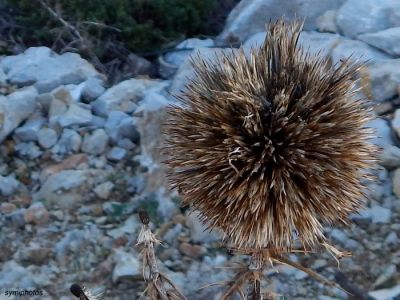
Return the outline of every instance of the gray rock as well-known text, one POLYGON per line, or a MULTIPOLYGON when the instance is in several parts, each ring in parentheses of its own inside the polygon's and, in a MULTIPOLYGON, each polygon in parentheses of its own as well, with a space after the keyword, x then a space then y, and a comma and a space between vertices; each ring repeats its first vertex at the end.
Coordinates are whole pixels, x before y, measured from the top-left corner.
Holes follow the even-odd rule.
POLYGON ((337 10, 328 10, 325 12, 316 19, 316 25, 319 31, 321 32, 338 33, 339 31, 338 24, 337 26, 336 20, 337 10))
POLYGON ((372 143, 382 148, 385 148, 389 146, 393 145, 393 141, 391 131, 389 124, 386 120, 380 118, 376 118, 368 123, 366 127, 373 128, 375 132, 375 138, 371 140, 371 144, 372 143))
POLYGON ((131 140, 127 138, 122 138, 124 139, 119 140, 117 144, 117 146, 127 150, 131 150, 137 146, 136 144, 131 141, 131 140))
POLYGON ((41 147, 45 149, 47 149, 51 147, 56 144, 58 137, 58 135, 56 131, 50 128, 43 128, 39 130, 37 135, 38 137, 38 142, 41 147))
POLYGON ((128 108, 132 106, 132 104, 138 101, 144 97, 145 93, 152 91, 161 91, 166 87, 167 83, 162 81, 143 79, 131 79, 122 82, 110 88, 102 95, 96 100, 92 102, 92 106, 94 111, 97 115, 106 117, 110 112, 114 110, 123 111, 127 111, 128 108))
POLYGON ((60 196, 58 192, 67 191, 81 186, 87 182, 88 178, 91 176, 89 172, 85 170, 65 170, 58 173, 50 175, 47 179, 43 184, 38 192, 34 195, 34 199, 43 199, 49 201, 53 201, 57 202, 60 196))
POLYGON ((114 238, 115 239, 125 235, 132 236, 137 236, 139 232, 141 226, 141 222, 139 221, 137 216, 130 216, 129 218, 125 220, 123 225, 122 226, 115 229, 112 229, 107 231, 107 235, 114 238))
POLYGON ((116 283, 123 279, 138 280, 142 280, 141 264, 137 257, 137 254, 133 254, 125 252, 119 249, 115 249, 114 255, 113 256, 116 263, 113 270, 112 279, 113 282, 116 283))
POLYGON ((49 113, 48 111, 49 122, 50 126, 55 126, 53 127, 59 126, 58 122, 61 117, 64 116, 68 109, 68 104, 61 100, 52 97, 52 99, 49 105, 49 113))
POLYGON ((348 238, 344 232, 336 228, 331 230, 329 235, 335 240, 343 245, 345 244, 348 238))
POLYGON ((341 41, 340 35, 336 34, 329 33, 309 32, 302 32, 299 39, 299 43, 304 49, 306 51, 315 55, 319 52, 323 55, 328 55, 331 53, 332 49, 336 47, 341 41))
POLYGON ((17 287, 21 289, 25 288, 29 288, 36 287, 36 285, 33 280, 34 275, 26 268, 18 264, 13 260, 9 260, 3 264, 0 273, 0 287, 17 287))
POLYGON ((45 124, 46 120, 45 118, 39 115, 35 115, 30 117, 29 117, 27 121, 20 127, 17 128, 14 132, 14 137, 20 141, 27 142, 32 141, 36 141, 38 132, 43 125, 45 124))
POLYGON ((200 57, 207 60, 215 60, 216 57, 224 53, 230 53, 231 51, 230 49, 210 48, 198 48, 192 54, 189 58, 186 59, 184 63, 180 66, 175 75, 169 87, 169 92, 173 95, 178 94, 185 89, 185 85, 189 82, 188 81, 194 77, 194 70, 192 65, 190 61, 190 57, 196 57, 200 57))
POLYGON ((5 85, 7 80, 7 77, 3 70, 2 66, 1 68, 1 63, 0 65, 0 86, 1 84, 5 85))
POLYGON ((153 74, 154 70, 151 62, 143 57, 140 56, 133 53, 130 53, 127 58, 129 62, 129 71, 130 77, 135 77, 138 75, 149 75, 153 74))
POLYGON ((397 168, 400 167, 400 150, 397 146, 391 145, 387 145, 383 150, 381 153, 379 163, 386 168, 391 169, 397 168))
POLYGON ((190 236, 193 241, 197 243, 209 243, 214 242, 220 240, 220 235, 214 230, 210 232, 206 229, 206 228, 199 220, 199 214, 196 212, 192 212, 194 213, 187 214, 186 221, 188 227, 190 231, 190 236))
POLYGON ((173 227, 168 230, 165 234, 163 238, 163 240, 169 244, 170 245, 174 245, 174 244, 177 240, 178 235, 180 234, 183 228, 182 224, 178 223, 173 227))
POLYGON ((29 142, 25 143, 18 143, 15 147, 15 149, 18 154, 22 156, 24 156, 30 159, 35 159, 39 157, 42 153, 42 152, 39 147, 32 142, 29 142))
POLYGON ((114 143, 118 143, 121 139, 126 138, 130 139, 133 143, 139 143, 140 135, 136 127, 135 120, 131 117, 125 113, 120 111, 112 111, 109 115, 105 125, 105 129, 108 134, 111 138, 114 143))
POLYGON ((58 123, 63 127, 68 127, 74 125, 85 125, 91 121, 92 119, 92 114, 90 110, 81 106, 77 104, 72 104, 68 109, 66 113, 59 118, 58 123))
POLYGON ((114 185, 112 182, 108 181, 107 181, 95 187, 94 190, 95 194, 102 199, 107 199, 110 195, 110 194, 114 187, 114 185))
POLYGON ((392 231, 394 232, 392 232, 386 237, 385 242, 386 244, 391 245, 398 245, 400 242, 400 240, 396 233, 396 232, 392 231))
POLYGON ((109 160, 118 161, 124 159, 127 153, 128 152, 124 149, 119 147, 114 147, 107 153, 107 157, 109 160))
POLYGON ((36 106, 36 97, 38 94, 36 89, 32 87, 19 90, 11 94, 6 97, 0 95, 0 143, 16 128, 35 110, 36 106))
POLYGON ((390 56, 376 49, 361 41, 342 38, 336 45, 332 50, 332 61, 335 65, 335 63, 340 63, 341 60, 347 60, 350 56, 353 61, 361 60, 362 61, 367 61, 371 63, 378 61, 379 62, 384 59, 390 59, 390 56))
POLYGON ((75 252, 83 245, 85 238, 85 234, 83 230, 75 229, 65 232, 64 237, 59 240, 54 247, 55 251, 56 258, 59 260, 63 260, 66 255, 67 255, 69 251, 74 252, 75 252))
POLYGON ((63 84, 78 84, 86 80, 91 77, 95 77, 102 78, 101 74, 97 72, 93 66, 78 55, 74 53, 66 53, 59 55, 53 52, 49 48, 43 47, 33 47, 28 49, 22 54, 14 56, 9 56, 4 58, 1 63, 6 74, 9 79, 10 83, 20 86, 34 85, 40 93, 48 92, 63 84))
POLYGON ((104 153, 106 149, 108 144, 109 138, 107 134, 104 129, 96 129, 93 133, 89 134, 89 133, 84 136, 84 138, 82 146, 82 151, 87 153, 94 154, 100 154, 104 153))
POLYGON ((73 152, 78 152, 81 146, 82 142, 82 137, 75 131, 71 129, 64 129, 60 138, 57 144, 57 145, 54 146, 52 150, 54 153, 65 154, 73 152))
POLYGON ((104 82, 100 79, 91 77, 93 78, 90 78, 84 82, 83 95, 84 98, 90 101, 92 101, 96 99, 102 95, 106 90, 104 86, 104 82))
POLYGON ((165 55, 165 61, 172 64, 176 66, 180 66, 189 57, 193 50, 202 47, 212 47, 214 46, 214 42, 211 38, 205 39, 192 38, 185 40, 180 43, 176 46, 176 49, 183 49, 192 48, 192 50, 186 50, 182 51, 170 52, 165 55))
POLYGON ((371 33, 363 34, 358 36, 358 39, 363 41, 374 47, 375 47, 385 52, 390 55, 395 56, 400 56, 400 27, 390 28, 382 31, 371 33))
POLYGON ((400 19, 393 18, 393 14, 400 9, 400 3, 396 0, 384 0, 380 1, 370 0, 365 0, 361 2, 357 0, 348 0, 340 7, 337 13, 337 23, 341 31, 345 35, 354 38, 359 34, 375 32, 388 28, 398 26, 400 25, 400 19))
POLYGON ((389 223, 391 218, 392 213, 389 209, 376 205, 375 205, 368 209, 371 215, 372 221, 372 222, 377 223, 389 223))
POLYGON ((118 127, 118 134, 116 134, 122 138, 127 138, 133 142, 134 143, 139 144, 140 140, 140 135, 136 127, 135 120, 131 117, 127 118, 126 118, 121 121, 118 127))
POLYGON ((265 30, 265 24, 271 20, 275 20, 283 16, 286 20, 291 20, 299 18, 305 18, 304 30, 312 30, 316 29, 316 18, 320 16, 325 11, 338 8, 343 1, 339 0, 328 1, 306 0, 282 0, 245 0, 239 2, 230 13, 227 19, 224 29, 218 38, 225 40, 233 40, 243 41, 253 34, 265 30))
POLYGON ((22 184, 11 175, 5 177, 4 176, 0 176, 0 194, 4 196, 10 196, 12 195, 20 189, 21 189, 22 185, 22 184))
POLYGON ((398 285, 391 288, 378 290, 367 293, 376 300, 392 300, 397 299, 397 298, 400 294, 400 285, 398 285))
POLYGON ((400 167, 393 172, 392 182, 393 184, 393 192, 399 199, 400 197, 400 167))
POLYGON ((378 101, 382 101, 387 100, 392 98, 398 94, 398 87, 400 84, 400 59, 391 59, 389 60, 383 60, 372 64, 368 66, 367 71, 367 75, 370 79, 371 93, 374 99, 378 101))
POLYGON ((399 138, 400 136, 400 110, 398 107, 394 113, 394 115, 392 121, 392 127, 393 129, 396 133, 399 138))
POLYGON ((248 53, 250 49, 254 48, 258 48, 261 47, 265 39, 266 35, 265 31, 261 32, 259 32, 253 35, 246 40, 243 44, 243 49, 248 53))

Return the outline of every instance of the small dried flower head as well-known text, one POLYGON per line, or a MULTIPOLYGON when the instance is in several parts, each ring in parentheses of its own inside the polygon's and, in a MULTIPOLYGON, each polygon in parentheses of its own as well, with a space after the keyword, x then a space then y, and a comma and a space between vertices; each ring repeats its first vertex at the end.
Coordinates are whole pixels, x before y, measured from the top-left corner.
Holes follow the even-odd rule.
POLYGON ((363 202, 365 170, 374 165, 376 152, 375 147, 368 142, 373 132, 365 126, 371 118, 363 99, 357 99, 354 78, 361 65, 347 61, 333 67, 328 59, 306 53, 297 43, 302 26, 298 21, 288 26, 281 20, 268 27, 264 45, 248 54, 241 50, 220 55, 213 61, 198 57, 192 61, 195 69, 195 76, 182 94, 177 97, 180 103, 170 107, 164 130, 166 135, 165 162, 169 168, 169 178, 173 188, 179 188, 184 203, 199 211, 203 222, 211 228, 221 228, 230 243, 239 248, 278 248, 291 249, 296 239, 300 240, 305 247, 313 247, 326 241, 323 232, 323 224, 347 223, 349 214, 357 210, 363 202))
POLYGON ((70 290, 70 291, 73 295, 81 300, 100 300, 100 294, 96 294, 91 291, 90 290, 75 283, 71 285, 70 290))

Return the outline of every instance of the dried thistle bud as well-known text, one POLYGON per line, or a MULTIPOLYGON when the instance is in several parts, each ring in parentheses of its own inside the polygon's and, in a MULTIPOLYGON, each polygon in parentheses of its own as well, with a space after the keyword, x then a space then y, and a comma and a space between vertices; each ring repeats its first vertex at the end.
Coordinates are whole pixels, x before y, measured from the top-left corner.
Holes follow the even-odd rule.
POLYGON ((85 300, 89 300, 89 298, 87 298, 81 286, 77 284, 72 284, 70 288, 70 292, 75 296, 80 299, 85 300))
POLYGON ((97 295, 91 292, 90 290, 77 284, 72 284, 70 288, 70 292, 75 296, 81 300, 100 300, 100 295, 97 295))
POLYGON ((376 149, 369 141, 373 132, 364 126, 371 118, 363 99, 356 99, 354 78, 361 65, 346 61, 340 65, 332 66, 328 59, 308 54, 297 44, 302 25, 296 22, 289 26, 279 20, 268 27, 264 44, 247 55, 243 50, 220 55, 213 61, 197 58, 193 60, 196 75, 187 86, 187 90, 178 97, 179 104, 170 107, 165 127, 168 174, 172 187, 180 190, 183 202, 200 212, 202 221, 210 228, 221 228, 228 241, 237 248, 276 248, 292 249, 296 238, 307 248, 324 242, 323 224, 348 223, 348 215, 359 208, 365 196, 363 182, 367 170, 375 163, 376 149))
POLYGON ((140 209, 139 212, 139 217, 142 223, 142 224, 147 225, 149 224, 150 220, 148 213, 144 209, 140 209))

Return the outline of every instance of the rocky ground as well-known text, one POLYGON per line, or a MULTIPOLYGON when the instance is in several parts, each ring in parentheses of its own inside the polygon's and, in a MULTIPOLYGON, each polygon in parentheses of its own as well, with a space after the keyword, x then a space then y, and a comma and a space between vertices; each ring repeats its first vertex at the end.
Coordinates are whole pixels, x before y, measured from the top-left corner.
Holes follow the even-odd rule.
MULTIPOLYGON (((76 54, 70 53, 59 55, 46 48, 30 48, 19 56, 0 57, 0 289, 42 289, 46 295, 36 299, 76 299, 68 292, 70 284, 77 282, 103 294, 103 299, 138 299, 145 287, 141 278, 140 259, 135 244, 140 225, 136 213, 139 208, 145 208, 150 214, 154 229, 163 243, 157 250, 160 267, 190 299, 216 299, 220 291, 217 287, 199 288, 208 284, 229 279, 232 273, 224 267, 239 259, 229 255, 219 242, 218 233, 206 233, 194 215, 179 207, 179 196, 168 190, 159 150, 163 143, 160 129, 166 106, 173 101, 172 95, 184 88, 185 79, 194 74, 187 58, 194 51, 207 58, 226 50, 221 45, 234 41, 242 43, 245 51, 262 42, 265 22, 283 14, 290 20, 295 15, 307 18, 300 42, 313 53, 320 50, 336 63, 352 54, 368 61, 360 75, 363 95, 370 99, 377 117, 370 125, 379 133, 374 142, 383 148, 377 182, 370 185, 370 199, 365 210, 352 217, 354 224, 348 228, 326 228, 328 235, 338 248, 351 251, 353 256, 340 261, 340 270, 352 284, 369 293, 371 299, 400 299, 400 97, 400 2, 394 0, 270 1, 244 0, 233 10, 221 35, 211 40, 190 39, 179 45, 177 50, 160 57, 159 72, 164 79, 134 78, 108 88, 106 78, 76 54)), ((358 296, 352 298, 341 290, 325 286, 308 277, 305 273, 283 266, 277 266, 266 273, 267 286, 289 299, 363 299, 358 296)), ((291 257, 333 280, 337 269, 337 261, 326 252, 291 257)))

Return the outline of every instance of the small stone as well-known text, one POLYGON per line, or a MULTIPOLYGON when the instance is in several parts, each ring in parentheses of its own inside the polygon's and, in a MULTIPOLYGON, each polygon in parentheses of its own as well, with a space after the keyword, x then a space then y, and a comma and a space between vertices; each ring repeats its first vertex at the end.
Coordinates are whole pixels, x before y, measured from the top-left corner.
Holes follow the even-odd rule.
POLYGON ((192 258, 197 259, 201 258, 206 252, 206 249, 203 247, 199 245, 194 245, 187 243, 182 243, 179 247, 180 251, 185 255, 192 258))
POLYGON ((376 300, 389 300, 387 299, 393 300, 397 299, 397 298, 400 294, 400 285, 397 285, 391 288, 378 290, 367 293, 376 300))
POLYGON ((400 167, 393 172, 392 182, 393 184, 393 192, 399 199, 400 197, 400 167))
POLYGON ((92 120, 92 114, 90 110, 81 106, 77 104, 72 104, 69 108, 65 114, 60 117, 58 123, 59 121, 60 126, 64 127, 68 127, 74 125, 84 125, 88 123, 92 120))
POLYGON ((400 109, 396 109, 393 119, 391 124, 393 129, 397 134, 398 137, 400 137, 400 109))
POLYGON ((51 147, 56 144, 58 137, 57 132, 54 130, 50 128, 43 128, 38 131, 38 142, 41 147, 45 149, 47 149, 51 147))
POLYGON ((397 272, 396 267, 395 265, 391 265, 383 269, 383 271, 380 275, 371 286, 372 289, 381 288, 387 287, 387 285, 390 281, 394 281, 395 280, 394 276, 396 276, 397 272))
POLYGON ((98 155, 96 154, 100 154, 104 153, 108 144, 109 138, 107 134, 104 129, 97 129, 91 134, 86 134, 83 141, 82 147, 82 151, 88 153, 98 155))
POLYGON ((335 228, 336 229, 331 230, 330 235, 330 236, 338 242, 345 244, 348 238, 344 232, 340 230, 335 228))
POLYGON ((12 176, 10 175, 5 177, 0 175, 0 195, 6 196, 10 196, 17 192, 22 186, 22 184, 12 176))
POLYGON ((35 141, 37 140, 37 136, 38 132, 43 125, 45 124, 46 120, 46 119, 40 116, 36 116, 32 118, 30 118, 25 122, 23 126, 19 127, 15 130, 14 135, 17 139, 24 142, 35 141))
POLYGON ((26 143, 20 143, 15 146, 15 149, 18 154, 22 156, 24 156, 30 159, 35 159, 41 156, 42 152, 39 147, 32 142, 28 142, 26 143))
POLYGON ((391 218, 392 213, 391 210, 388 209, 377 205, 373 206, 369 209, 372 219, 372 222, 377 223, 389 223, 391 218))
POLYGON ((11 213, 16 209, 16 205, 12 204, 13 203, 4 202, 2 204, 1 202, 0 208, 0 212, 3 214, 7 214, 11 213))
POLYGON ((298 280, 302 280, 308 277, 307 273, 297 270, 296 269, 295 275, 295 279, 298 280))
POLYGON ((215 230, 210 233, 200 221, 199 216, 197 212, 194 212, 187 215, 186 220, 187 225, 189 228, 190 232, 190 236, 193 241, 199 243, 209 243, 217 241, 220 239, 219 235, 217 234, 215 230))
POLYGON ((116 262, 113 272, 112 277, 112 281, 115 283, 125 279, 130 280, 142 280, 141 264, 136 255, 122 251, 123 250, 116 249, 114 253, 114 258, 116 262))
POLYGON ((400 150, 397 146, 391 145, 387 145, 383 150, 380 155, 380 158, 379 163, 383 166, 388 169, 392 169, 400 167, 400 150))
POLYGON ((386 244, 391 245, 398 245, 400 242, 400 241, 396 233, 397 232, 392 232, 386 237, 385 242, 386 244))
POLYGON ((55 153, 66 154, 73 152, 78 152, 81 146, 82 142, 82 137, 75 131, 71 129, 64 129, 62 134, 57 144, 53 147, 52 151, 55 153))
POLYGON ((6 97, 1 95, 0 96, 0 143, 4 141, 6 137, 34 112, 36 105, 36 98, 38 94, 37 90, 31 86, 27 88, 21 89, 14 92, 6 97))
POLYGON ((96 99, 102 95, 106 90, 104 87, 104 83, 101 79, 92 77, 88 79, 88 80, 84 82, 83 95, 84 98, 90 101, 92 101, 96 99))
POLYGON ((25 222, 28 223, 37 225, 41 225, 46 224, 49 220, 49 214, 47 210, 42 203, 38 202, 33 204, 25 211, 24 218, 25 222))
POLYGON ((113 147, 107 154, 107 158, 110 160, 118 161, 124 159, 127 153, 128 152, 124 149, 119 147, 113 147))
POLYGON ((31 247, 23 249, 22 253, 21 254, 21 260, 25 262, 37 265, 41 265, 44 264, 49 261, 50 258, 52 253, 52 249, 51 248, 41 247, 37 245, 31 247))
POLYGON ((108 181, 99 185, 94 188, 94 192, 95 192, 97 196, 103 199, 107 199, 110 195, 110 194, 114 187, 114 185, 112 182, 108 181))

